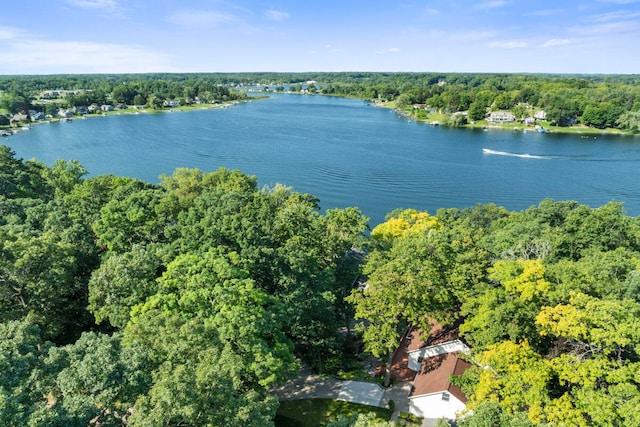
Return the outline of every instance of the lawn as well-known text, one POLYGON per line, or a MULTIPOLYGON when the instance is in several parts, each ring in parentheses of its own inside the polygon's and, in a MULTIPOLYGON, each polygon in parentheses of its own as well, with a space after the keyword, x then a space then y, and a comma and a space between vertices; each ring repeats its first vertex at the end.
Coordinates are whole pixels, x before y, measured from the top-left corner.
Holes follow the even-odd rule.
POLYGON ((349 417, 357 413, 365 413, 372 412, 376 413, 377 417, 383 420, 389 420, 391 416, 391 411, 387 409, 335 400, 327 399, 302 399, 300 400, 289 400, 281 402, 275 420, 276 427, 319 427, 335 420, 338 415, 349 417))

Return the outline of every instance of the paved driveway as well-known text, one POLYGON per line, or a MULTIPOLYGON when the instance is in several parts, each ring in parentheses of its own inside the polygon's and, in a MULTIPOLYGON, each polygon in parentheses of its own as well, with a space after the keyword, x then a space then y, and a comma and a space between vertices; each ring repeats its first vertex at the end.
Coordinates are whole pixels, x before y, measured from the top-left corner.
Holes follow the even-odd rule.
POLYGON ((373 406, 379 406, 383 396, 384 390, 379 385, 367 382, 355 381, 343 381, 338 394, 337 399, 349 402, 363 404, 373 406))

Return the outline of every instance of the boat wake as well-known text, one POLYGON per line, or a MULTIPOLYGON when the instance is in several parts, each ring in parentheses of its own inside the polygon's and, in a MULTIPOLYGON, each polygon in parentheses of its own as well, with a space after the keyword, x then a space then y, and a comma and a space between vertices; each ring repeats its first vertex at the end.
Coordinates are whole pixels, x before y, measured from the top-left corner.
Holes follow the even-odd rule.
POLYGON ((533 159, 553 159, 556 157, 552 156, 535 155, 527 154, 522 154, 506 152, 491 150, 492 149, 482 148, 483 154, 496 155, 515 157, 533 159))

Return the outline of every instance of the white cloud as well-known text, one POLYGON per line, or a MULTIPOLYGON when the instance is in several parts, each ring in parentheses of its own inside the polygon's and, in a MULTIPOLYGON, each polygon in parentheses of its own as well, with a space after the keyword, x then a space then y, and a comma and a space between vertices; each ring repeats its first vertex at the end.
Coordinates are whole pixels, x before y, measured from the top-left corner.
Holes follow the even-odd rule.
POLYGON ((285 20, 289 18, 289 14, 286 12, 284 12, 276 10, 268 10, 265 12, 265 16, 270 20, 275 21, 281 21, 285 20))
POLYGON ((528 14, 531 16, 551 16, 555 15, 561 11, 557 9, 543 9, 541 10, 537 10, 530 13, 528 14))
POLYGON ((619 10, 597 15, 592 15, 585 20, 588 22, 597 22, 601 23, 617 21, 622 21, 632 19, 640 16, 640 12, 634 12, 627 10, 619 10))
POLYGON ((108 9, 115 10, 118 5, 116 0, 66 0, 66 3, 72 6, 83 8, 96 9, 108 9))
POLYGON ((13 40, 0 46, 3 51, 3 60, 0 66, 0 73, 14 73, 16 69, 26 73, 33 72, 78 72, 103 73, 170 71, 170 60, 166 55, 152 51, 141 46, 96 43, 76 41, 61 41, 30 39, 13 40))
POLYGON ((395 47, 391 47, 393 48, 382 49, 375 52, 380 55, 397 53, 398 51, 399 53, 400 49, 395 47))
POLYGON ((459 41, 472 41, 481 39, 485 39, 495 37, 497 33, 494 31, 468 31, 464 32, 448 34, 447 36, 450 40, 459 41))
POLYGON ((508 1, 500 0, 490 0, 479 4, 477 6, 478 9, 488 9, 497 8, 505 6, 510 3, 508 1))
POLYGON ((581 26, 575 26, 570 28, 569 31, 577 34, 589 36, 609 36, 615 34, 619 34, 639 32, 640 30, 640 22, 636 21, 622 21, 618 22, 610 22, 597 25, 592 25, 592 24, 581 26))
POLYGON ((239 15, 227 12, 217 11, 182 11, 169 17, 168 21, 174 24, 184 26, 191 27, 195 26, 202 27, 206 26, 216 28, 244 23, 244 19, 239 15))
POLYGON ((341 52, 341 49, 335 47, 330 44, 326 44, 324 47, 328 53, 334 53, 341 52))
POLYGON ((557 46, 566 45, 571 43, 571 40, 567 39, 550 39, 541 44, 540 47, 545 48, 557 46))
POLYGON ((15 38, 19 36, 19 35, 23 32, 18 29, 10 27, 8 27, 0 26, 0 41, 5 40, 10 40, 15 38))
POLYGON ((489 46, 499 48, 512 49, 525 48, 529 46, 527 42, 515 40, 510 40, 512 41, 494 42, 490 43, 489 46))

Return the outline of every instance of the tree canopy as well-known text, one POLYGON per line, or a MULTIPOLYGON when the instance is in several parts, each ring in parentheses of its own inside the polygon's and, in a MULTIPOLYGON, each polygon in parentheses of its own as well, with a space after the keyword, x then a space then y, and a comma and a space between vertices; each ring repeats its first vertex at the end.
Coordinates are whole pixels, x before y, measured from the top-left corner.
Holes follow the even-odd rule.
MULTIPOLYGON (((366 352, 387 361, 409 323, 425 329, 434 321, 456 325, 473 350, 467 357, 474 365, 456 380, 468 396, 469 414, 459 425, 522 425, 623 426, 640 424, 640 219, 626 216, 622 203, 612 202, 595 209, 572 201, 547 200, 518 213, 491 204, 462 209, 441 209, 436 214, 399 208, 367 234, 368 220, 356 207, 319 212, 317 198, 281 185, 259 188, 255 177, 224 169, 211 172, 180 168, 156 185, 130 178, 105 175, 86 178, 86 170, 75 161, 59 161, 51 166, 20 159, 7 147, 1 146, 0 159, 0 424, 9 426, 74 425, 272 426, 278 401, 269 391, 297 370, 301 360, 320 372, 337 364, 353 319, 364 320, 359 328, 366 352)), ((337 423, 368 425, 364 417, 337 423)))

